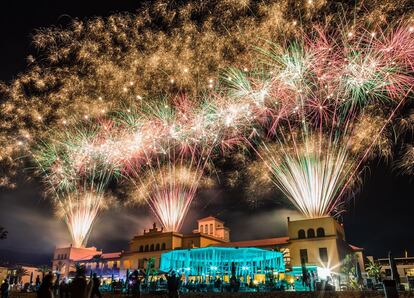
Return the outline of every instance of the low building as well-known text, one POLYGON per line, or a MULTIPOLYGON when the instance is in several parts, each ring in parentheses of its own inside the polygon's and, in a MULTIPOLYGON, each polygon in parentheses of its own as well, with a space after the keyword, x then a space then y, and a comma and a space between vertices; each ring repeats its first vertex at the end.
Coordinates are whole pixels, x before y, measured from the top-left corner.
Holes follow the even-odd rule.
POLYGON ((8 267, 0 267, 0 285, 8 276, 8 267))
POLYGON ((87 248, 83 247, 74 247, 71 245, 68 247, 64 247, 56 248, 54 252, 54 256, 52 262, 52 270, 59 273, 63 277, 68 277, 72 273, 76 272, 76 263, 92 259, 96 256, 102 255, 102 251, 98 251, 96 247, 91 247, 87 248))
MULTIPOLYGON (((400 283, 407 289, 414 290, 414 257, 408 256, 408 252, 405 252, 405 255, 401 257, 394 257, 395 262, 400 279, 400 283)), ((381 270, 386 279, 391 279, 391 269, 388 256, 387 258, 380 258, 376 260, 381 266, 381 270)))
POLYGON ((9 267, 7 273, 8 278, 11 283, 17 283, 22 285, 26 284, 35 283, 37 277, 40 281, 41 280, 42 274, 39 270, 39 268, 35 266, 24 264, 25 265, 20 264, 16 264, 16 265, 9 267))
POLYGON ((241 281, 247 283, 251 281, 260 282, 264 282, 266 278, 269 274, 276 277, 280 274, 284 274, 285 270, 285 266, 282 253, 258 248, 247 248, 219 247, 212 246, 203 248, 183 249, 167 252, 162 254, 160 269, 165 272, 172 270, 184 276, 186 280, 195 281, 203 283, 212 283, 218 278, 228 283, 233 273, 236 277, 241 277, 241 281))

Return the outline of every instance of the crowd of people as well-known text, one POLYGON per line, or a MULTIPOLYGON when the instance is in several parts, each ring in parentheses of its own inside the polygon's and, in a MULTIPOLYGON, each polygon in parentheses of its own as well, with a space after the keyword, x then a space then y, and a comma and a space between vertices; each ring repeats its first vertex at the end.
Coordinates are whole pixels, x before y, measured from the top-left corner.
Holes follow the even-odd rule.
MULTIPOLYGON (((173 271, 165 272, 159 272, 157 277, 150 276, 143 270, 136 270, 128 274, 127 280, 118 280, 112 279, 110 284, 106 280, 102 283, 100 278, 95 273, 88 278, 84 267, 78 267, 75 276, 70 280, 65 278, 61 279, 50 272, 44 276, 42 282, 37 280, 32 292, 36 292, 38 298, 87 298, 102 297, 101 291, 104 292, 123 293, 134 298, 139 298, 142 292, 167 292, 169 297, 175 298, 178 297, 180 292, 239 292, 242 286, 244 290, 259 291, 259 285, 250 280, 250 283, 246 284, 234 275, 232 275, 228 283, 224 283, 220 276, 208 281, 201 279, 191 279, 183 281, 180 275, 173 271)), ((284 287, 272 282, 268 282, 261 287, 268 287, 264 291, 284 290, 284 287), (273 288, 269 288, 269 284, 273 284, 273 288)), ((6 279, 1 286, 1 298, 8 298, 10 285, 6 279)))
MULTIPOLYGON (((127 283, 122 280, 117 281, 113 280, 109 286, 101 284, 101 280, 95 272, 88 280, 84 267, 78 267, 75 276, 70 282, 64 278, 60 280, 51 272, 45 275, 42 281, 37 281, 31 291, 36 292, 38 298, 91 298, 102 298, 101 289, 105 289, 113 292, 117 290, 128 294, 134 298, 139 298, 141 295, 141 290, 145 280, 146 285, 147 276, 144 271, 140 271, 136 270, 127 277, 127 283)), ((165 273, 165 280, 161 279, 166 285, 169 297, 179 297, 179 292, 181 285, 181 278, 172 271, 165 273)), ((2 283, 0 288, 1 298, 8 298, 10 292, 11 286, 7 278, 2 283)))

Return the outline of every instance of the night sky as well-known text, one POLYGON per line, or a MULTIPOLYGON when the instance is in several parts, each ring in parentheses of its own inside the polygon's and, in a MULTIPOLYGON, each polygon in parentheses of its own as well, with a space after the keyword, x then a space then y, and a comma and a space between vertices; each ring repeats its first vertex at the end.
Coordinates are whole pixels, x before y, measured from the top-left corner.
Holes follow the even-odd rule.
MULTIPOLYGON (((376 161, 370 165, 370 169, 366 172, 362 189, 349 204, 347 213, 342 216, 348 241, 352 244, 365 248, 367 255, 384 256, 391 249, 396 256, 402 255, 405 249, 414 254, 413 212, 414 202, 413 190, 414 182, 408 177, 399 175, 391 163, 376 161)), ((0 1, 0 80, 9 81, 26 67, 25 57, 33 50, 31 46, 31 35, 35 28, 54 25, 63 25, 71 18, 82 18, 94 16, 107 16, 114 12, 128 11, 132 12, 139 8, 139 1, 122 1, 112 1, 112 6, 105 1, 94 4, 88 1, 0 1)), ((9 232, 8 239, 0 242, 0 260, 10 259, 13 254, 16 261, 39 263, 49 259, 55 245, 63 245, 69 243, 69 236, 63 223, 54 218, 51 205, 42 198, 40 185, 34 181, 30 182, 22 180, 16 190, 0 192, 0 225, 5 226, 9 232)), ((184 232, 190 232, 195 226, 195 220, 199 217, 211 215, 221 218, 231 229, 232 240, 243 240, 269 237, 284 236, 286 232, 286 217, 300 217, 289 204, 275 192, 272 200, 264 200, 259 206, 253 207, 249 205, 241 189, 228 190, 218 185, 216 188, 202 192, 194 202, 184 225, 184 232)), ((151 214, 146 208, 134 209, 118 208, 102 215, 93 230, 89 243, 107 251, 126 249, 129 238, 145 229, 149 228, 153 221, 151 214)))

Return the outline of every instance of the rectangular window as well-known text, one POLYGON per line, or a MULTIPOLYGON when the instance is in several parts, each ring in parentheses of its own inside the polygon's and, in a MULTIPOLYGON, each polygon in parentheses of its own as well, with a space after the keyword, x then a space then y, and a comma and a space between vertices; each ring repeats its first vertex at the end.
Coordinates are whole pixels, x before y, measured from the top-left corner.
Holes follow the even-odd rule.
POLYGON ((320 260, 323 262, 328 262, 328 255, 327 248, 319 248, 319 252, 320 260))
POLYGON ((305 264, 308 263, 308 256, 307 249, 300 249, 300 257, 301 263, 304 262, 305 264))
POLYGON ((210 234, 213 234, 213 224, 210 224, 210 234))

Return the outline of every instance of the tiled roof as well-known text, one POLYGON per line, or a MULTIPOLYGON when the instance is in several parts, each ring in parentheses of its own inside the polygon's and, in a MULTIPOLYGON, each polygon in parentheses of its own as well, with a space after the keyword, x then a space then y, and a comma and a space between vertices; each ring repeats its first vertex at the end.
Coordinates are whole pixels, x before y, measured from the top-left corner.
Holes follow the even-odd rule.
POLYGON ((349 244, 350 248, 354 251, 363 251, 364 249, 353 245, 349 244))
POLYGON ((103 253, 101 256, 102 259, 110 259, 119 258, 121 256, 121 252, 115 252, 111 253, 103 253))

